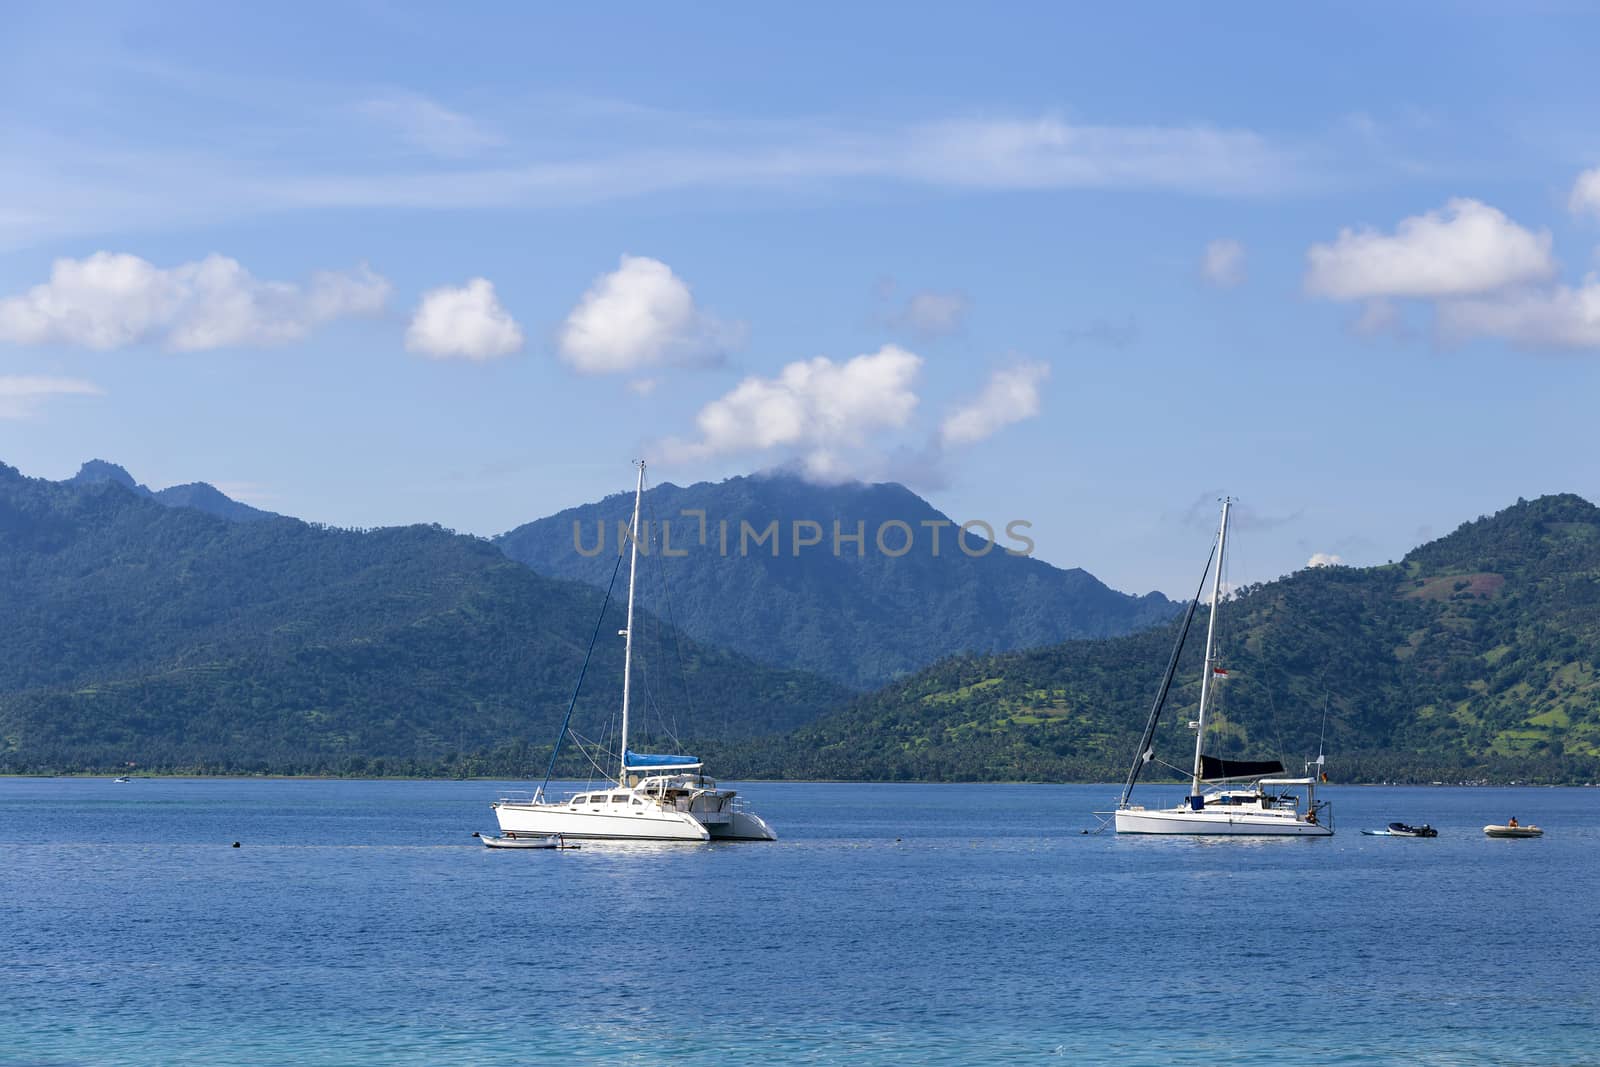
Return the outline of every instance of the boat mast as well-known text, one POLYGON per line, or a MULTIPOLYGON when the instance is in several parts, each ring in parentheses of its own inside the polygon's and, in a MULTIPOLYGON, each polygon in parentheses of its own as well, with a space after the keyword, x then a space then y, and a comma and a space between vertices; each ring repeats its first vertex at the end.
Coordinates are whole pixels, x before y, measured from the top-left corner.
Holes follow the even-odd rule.
POLYGON ((626 785, 629 724, 629 709, 631 685, 631 655, 636 565, 639 552, 640 516, 645 465, 644 460, 637 460, 638 471, 635 504, 631 524, 631 552, 626 619, 626 629, 622 631, 625 637, 624 683, 621 713, 621 753, 619 757, 618 786, 626 785))
POLYGON ((1228 517, 1231 498, 1224 497, 1223 502, 1217 552, 1216 569, 1213 576, 1213 585, 1210 603, 1199 709, 1196 727, 1196 741, 1191 790, 1191 796, 1200 796, 1202 767, 1202 750, 1209 692, 1213 678, 1214 664, 1214 641, 1223 566, 1228 517))

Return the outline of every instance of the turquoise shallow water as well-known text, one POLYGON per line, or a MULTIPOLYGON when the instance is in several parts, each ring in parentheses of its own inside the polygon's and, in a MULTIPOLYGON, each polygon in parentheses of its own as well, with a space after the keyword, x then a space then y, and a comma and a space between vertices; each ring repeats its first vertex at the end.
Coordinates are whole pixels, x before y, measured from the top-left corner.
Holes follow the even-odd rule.
POLYGON ((784 837, 777 845, 595 846, 562 853, 491 853, 467 835, 491 828, 496 783, 13 779, 0 785, 0 1064, 482 1064, 653 1063, 1586 1064, 1600 1062, 1600 909, 1600 789, 1329 788, 1339 833, 1329 840, 1217 841, 1079 834, 1116 793, 1111 787, 750 784, 743 791, 784 837), (1488 841, 1479 828, 1513 815, 1548 829, 1540 841, 1488 841), (1360 837, 1391 819, 1432 822, 1442 832, 1434 841, 1360 837))

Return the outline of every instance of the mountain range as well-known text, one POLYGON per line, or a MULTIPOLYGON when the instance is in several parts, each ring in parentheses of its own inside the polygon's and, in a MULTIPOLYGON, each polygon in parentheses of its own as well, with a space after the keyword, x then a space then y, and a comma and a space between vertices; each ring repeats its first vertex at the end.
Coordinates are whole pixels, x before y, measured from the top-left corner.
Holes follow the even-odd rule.
MULTIPOLYGON (((152 493, 112 464, 94 463, 65 483, 32 479, 0 464, 0 773, 148 767, 163 770, 522 775, 543 768, 594 634, 599 634, 573 723, 593 751, 603 747, 620 690, 621 585, 602 591, 621 569, 613 536, 632 503, 625 494, 489 541, 427 526, 348 532, 246 509, 204 484, 152 493), (537 573, 558 568, 562 530, 575 580, 537 573), (596 520, 611 523, 612 542, 595 552, 596 520)), ((727 776, 963 780, 1103 780, 1123 775, 1174 638, 1174 603, 1114 593, 1087 576, 994 549, 969 556, 831 551, 832 521, 846 533, 899 519, 915 532, 947 519, 897 486, 817 487, 755 477, 652 493, 646 511, 657 522, 704 509, 708 543, 700 546, 698 515, 664 537, 658 524, 642 568, 635 697, 643 734, 696 748, 727 776), (986 625, 1022 642, 1069 581, 1117 622, 1069 604, 1073 626, 1144 629, 1004 651, 986 625), (729 651, 664 623, 693 609, 709 627, 718 604, 751 630, 771 622, 798 650, 729 651), (785 538, 779 549, 720 555, 720 523, 769 525, 785 538), (897 620, 958 650, 929 665, 896 633, 897 620), (791 544, 796 518, 816 522, 823 550, 811 561, 791 544), (830 667, 832 677, 773 664, 802 654, 830 667), (853 692, 877 671, 895 678, 872 693, 853 692), (854 654, 874 658, 872 668, 847 666, 854 654), (1003 618, 1007 596, 1022 621, 1003 618)), ((1230 676, 1219 692, 1215 755, 1281 757, 1292 767, 1321 748, 1344 779, 1590 781, 1600 778, 1600 511, 1580 496, 1526 499, 1377 568, 1319 567, 1234 591, 1218 614, 1219 647, 1230 676)), ((1187 765, 1200 643, 1191 638, 1157 746, 1156 776, 1187 765)), ((563 770, 583 771, 581 752, 569 748, 563 770)))
MULTIPOLYGON (((1007 519, 960 525, 900 484, 818 485, 791 474, 776 473, 680 487, 667 482, 647 490, 642 511, 657 553, 682 553, 661 561, 675 623, 697 639, 775 666, 807 670, 859 690, 875 688, 954 654, 1022 649, 1082 638, 1120 635, 1169 621, 1179 608, 1159 592, 1135 597, 1112 590, 1082 568, 1060 569, 1028 555, 1027 526, 1007 519)), ((505 554, 544 574, 604 586, 621 544, 633 501, 628 492, 526 524, 494 539, 505 554)))

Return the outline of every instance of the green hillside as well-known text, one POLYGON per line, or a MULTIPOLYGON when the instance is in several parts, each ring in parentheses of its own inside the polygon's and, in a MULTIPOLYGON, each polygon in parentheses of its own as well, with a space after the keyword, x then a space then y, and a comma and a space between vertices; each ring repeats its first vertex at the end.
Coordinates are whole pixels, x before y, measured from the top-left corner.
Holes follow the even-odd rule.
MULTIPOLYGON (((793 475, 773 474, 682 487, 663 483, 645 493, 645 516, 658 540, 662 521, 670 523, 670 548, 684 554, 662 561, 670 579, 675 619, 694 637, 772 665, 808 670, 859 689, 874 688, 955 654, 1036 647, 1074 638, 1120 635, 1170 620, 1178 608, 1158 592, 1136 597, 1112 590, 1089 573, 1006 552, 1022 543, 1007 536, 1008 517, 989 516, 994 542, 975 526, 961 550, 954 522, 913 493, 897 484, 817 486, 793 475), (844 535, 863 534, 861 545, 841 539, 835 552, 834 526, 844 535), (774 539, 757 544, 750 537, 775 525, 774 539), (796 531, 820 539, 816 545, 797 545, 796 531), (707 536, 701 543, 699 517, 690 511, 704 512, 707 536)), ((518 528, 496 539, 506 554, 548 575, 604 585, 616 556, 616 523, 629 515, 632 494, 565 511, 518 528), (586 557, 574 542, 574 523, 585 551, 599 549, 597 523, 606 524, 604 550, 586 557)))
MULTIPOLYGON (((1565 495, 1522 502, 1411 552, 1398 564, 1372 568, 1322 567, 1238 591, 1219 614, 1219 650, 1231 677, 1220 687, 1218 755, 1280 756, 1294 770, 1323 743, 1336 776, 1344 779, 1589 781, 1600 777, 1600 511, 1580 497, 1565 495)), ((1169 654, 1175 627, 1111 640, 1075 642, 1035 651, 948 660, 801 729, 778 745, 739 746, 725 754, 743 773, 835 778, 1102 780, 1123 776, 1169 654)), ((1158 757, 1183 768, 1190 762, 1205 614, 1198 616, 1157 746, 1158 757)))
MULTIPOLYGON (((603 595, 587 585, 540 577, 484 541, 428 526, 352 533, 278 517, 240 523, 150 499, 111 478, 55 484, 0 467, 0 772, 31 772, 124 767, 292 772, 520 773, 536 763, 554 737, 596 622, 603 595)), ((792 729, 841 699, 844 691, 810 675, 764 667, 737 655, 672 638, 645 613, 635 625, 641 648, 637 697, 645 710, 659 705, 663 723, 724 738, 792 729)), ((601 731, 620 694, 622 605, 614 603, 599 643, 577 724, 592 734, 601 731)))

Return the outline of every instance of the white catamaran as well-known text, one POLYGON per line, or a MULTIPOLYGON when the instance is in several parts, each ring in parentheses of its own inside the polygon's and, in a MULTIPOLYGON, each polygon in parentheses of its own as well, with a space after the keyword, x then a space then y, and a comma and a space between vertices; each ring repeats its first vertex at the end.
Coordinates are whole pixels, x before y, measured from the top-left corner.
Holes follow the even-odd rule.
POLYGON ((1283 773, 1282 762, 1226 760, 1204 754, 1207 715, 1217 679, 1226 674, 1215 659, 1215 640, 1230 503, 1225 498, 1215 550, 1207 562, 1207 572, 1215 561, 1197 721, 1190 724, 1197 733, 1189 794, 1176 808, 1150 809, 1130 803, 1130 796, 1144 766, 1154 759, 1153 740, 1162 709, 1205 582, 1206 572, 1189 607, 1118 806, 1113 814, 1117 833, 1137 834, 1328 836, 1333 833, 1330 804, 1316 801, 1315 792, 1324 757, 1307 763, 1305 778, 1272 777, 1283 773), (1227 787, 1202 789, 1208 783, 1248 783, 1227 787))
POLYGON ((507 794, 492 805, 503 836, 513 840, 559 835, 563 839, 680 841, 735 840, 776 840, 777 835, 762 818, 745 808, 734 790, 721 789, 702 773, 702 763, 693 756, 633 753, 628 747, 634 615, 634 589, 639 551, 640 519, 645 466, 640 460, 632 521, 626 629, 618 772, 615 782, 555 801, 546 800, 543 786, 531 794, 507 794))

